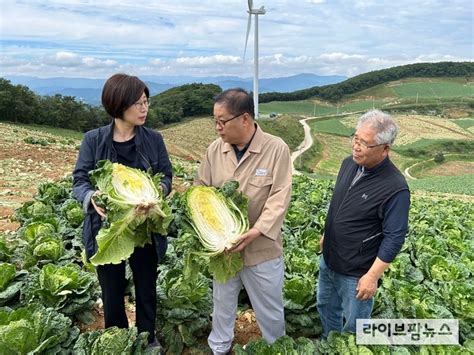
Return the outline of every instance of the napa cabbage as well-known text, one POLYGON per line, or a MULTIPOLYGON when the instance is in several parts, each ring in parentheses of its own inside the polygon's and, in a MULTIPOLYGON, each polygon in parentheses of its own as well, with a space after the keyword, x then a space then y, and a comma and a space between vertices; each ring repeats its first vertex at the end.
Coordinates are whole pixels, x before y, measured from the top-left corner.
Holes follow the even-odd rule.
POLYGON ((62 266, 54 264, 47 264, 41 269, 30 271, 29 277, 24 289, 24 293, 22 296, 26 302, 40 303, 46 306, 51 307, 66 315, 73 316, 79 319, 89 319, 90 315, 90 310, 97 299, 99 295, 97 287, 97 281, 95 275, 84 271, 76 264, 72 263, 67 265, 62 266))
POLYGON ((207 186, 195 186, 188 189, 186 193, 187 209, 187 213, 192 225, 198 236, 201 243, 208 252, 208 256, 215 256, 233 248, 238 242, 240 236, 248 230, 248 220, 246 215, 244 215, 232 200, 219 193, 216 188, 207 186))
POLYGON ((117 264, 129 258, 135 247, 142 247, 147 243, 151 244, 151 233, 166 234, 168 226, 172 219, 170 208, 164 198, 160 188, 160 180, 158 175, 153 176, 138 169, 127 167, 121 164, 105 160, 98 163, 98 168, 90 173, 91 181, 101 193, 101 200, 106 210, 107 216, 107 221, 97 235, 98 252, 90 258, 92 265, 117 264))
POLYGON ((65 180, 66 181, 54 182, 45 182, 40 184, 38 188, 38 192, 36 196, 35 195, 35 200, 44 202, 52 204, 61 204, 64 200, 68 198, 69 194, 68 187, 69 189, 69 182, 65 180))
POLYGON ((0 306, 14 306, 17 304, 21 290, 23 286, 25 277, 29 273, 25 270, 17 271, 14 264, 0 262, 0 306))
POLYGON ((79 329, 72 325, 72 320, 50 308, 46 308, 42 305, 38 304, 30 304, 30 305, 13 310, 7 307, 0 308, 0 354, 49 354, 70 353, 70 349, 74 343, 79 334, 79 329))
POLYGON ((62 205, 60 210, 62 215, 69 223, 73 228, 79 227, 82 223, 84 219, 84 213, 81 204, 77 201, 73 199, 68 199, 62 205))
POLYGON ((56 219, 47 217, 40 221, 33 221, 25 225, 19 230, 19 234, 26 243, 23 247, 21 260, 23 267, 28 268, 37 264, 41 261, 58 261, 64 254, 64 246, 62 237, 58 232, 59 226, 56 219))
POLYGON ((270 345, 266 340, 262 338, 248 342, 245 346, 238 344, 234 345, 233 349, 233 353, 237 355, 246 355, 250 354, 269 355, 277 354, 298 355, 302 354, 307 355, 317 354, 316 347, 313 341, 307 338, 301 337, 294 339, 287 335, 286 335, 280 337, 270 345))
POLYGON ((16 242, 17 242, 16 238, 14 239, 8 237, 7 235, 0 232, 0 261, 4 261, 9 262, 14 252, 16 242))
POLYGON ((194 186, 189 188, 182 197, 182 202, 186 220, 191 225, 202 247, 188 255, 188 261, 191 254, 209 257, 207 264, 207 269, 217 281, 224 282, 235 275, 243 266, 243 262, 240 253, 230 253, 226 252, 238 244, 240 236, 248 231, 249 225, 247 214, 248 206, 248 198, 238 191, 239 184, 235 181, 231 181, 218 188, 207 186, 194 186))
POLYGON ((0 263, 0 291, 5 291, 6 287, 15 276, 16 272, 16 270, 15 266, 9 263, 0 263))
POLYGON ((19 208, 15 210, 15 220, 22 222, 35 218, 44 218, 45 216, 53 214, 54 210, 52 206, 46 203, 39 201, 33 200, 35 201, 29 201, 25 203, 19 208))
POLYGON ((78 338, 71 353, 82 355, 103 354, 137 354, 158 355, 162 349, 160 347, 150 348, 152 347, 147 348, 148 342, 146 332, 138 334, 137 328, 133 327, 128 329, 124 329, 115 327, 111 327, 106 329, 100 329, 93 331, 82 333, 78 338))
POLYGON ((168 353, 173 354, 182 354, 185 346, 191 348, 198 345, 198 339, 207 333, 210 323, 210 315, 212 311, 212 291, 209 280, 207 277, 200 273, 194 279, 187 279, 183 272, 182 265, 180 263, 173 265, 173 269, 169 269, 164 266, 160 268, 157 285, 157 310, 158 326, 165 341, 168 353))
POLYGON ((30 243, 42 236, 48 236, 56 234, 58 231, 58 222, 53 218, 46 218, 42 220, 33 221, 24 225, 19 231, 20 236, 26 241, 30 243))

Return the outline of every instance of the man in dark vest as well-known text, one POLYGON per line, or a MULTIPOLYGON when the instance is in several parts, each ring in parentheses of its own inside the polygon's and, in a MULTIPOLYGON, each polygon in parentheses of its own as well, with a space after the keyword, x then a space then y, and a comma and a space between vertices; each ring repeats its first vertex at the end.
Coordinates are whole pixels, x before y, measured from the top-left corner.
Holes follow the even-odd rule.
POLYGON ((408 227, 408 215, 410 203, 410 193, 405 179, 389 158, 389 152, 398 132, 398 128, 392 117, 378 110, 372 110, 360 117, 354 134, 351 139, 352 147, 352 156, 345 159, 342 164, 337 179, 325 224, 324 234, 320 243, 323 253, 320 259, 320 269, 317 294, 317 306, 324 329, 323 337, 327 337, 330 330, 356 332, 356 319, 370 318, 373 305, 373 298, 377 289, 378 281, 402 247, 408 227))

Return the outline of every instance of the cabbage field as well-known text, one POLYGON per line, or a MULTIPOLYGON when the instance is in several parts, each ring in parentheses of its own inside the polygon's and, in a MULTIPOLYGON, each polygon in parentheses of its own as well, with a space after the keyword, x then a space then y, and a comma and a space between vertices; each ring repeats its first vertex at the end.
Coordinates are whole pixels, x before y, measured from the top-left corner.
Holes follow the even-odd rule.
MULTIPOLYGON (((292 201, 283 227, 285 270, 284 297, 287 335, 271 346, 261 339, 245 344, 235 344, 233 351, 237 354, 468 354, 474 352, 474 205, 460 200, 417 197, 412 198, 409 235, 402 251, 387 271, 376 296, 373 318, 456 318, 460 320, 460 346, 357 346, 354 335, 331 333, 327 340, 320 339, 322 329, 316 306, 316 295, 319 261, 319 241, 334 182, 295 176, 293 186, 292 201)), ((21 226, 13 233, 0 233, 0 354, 55 354, 59 353, 90 354, 157 354, 159 349, 146 348, 146 335, 137 333, 136 328, 81 331, 79 326, 95 320, 92 310, 101 294, 94 268, 83 261, 81 231, 83 216, 81 206, 71 196, 71 179, 67 178, 58 182, 41 184, 33 200, 25 203, 14 213, 21 226)), ((207 354, 205 340, 210 330, 210 317, 212 309, 212 282, 207 270, 205 257, 193 259, 191 272, 182 268, 197 239, 193 231, 183 222, 179 202, 183 192, 175 192, 168 202, 176 216, 169 229, 169 248, 158 277, 157 290, 158 301, 157 328, 160 341, 168 354, 207 354)), ((189 179, 191 175, 178 165, 174 165, 176 175, 189 179)), ((244 292, 239 297, 242 309, 250 305, 244 292)), ((134 291, 130 286, 131 300, 134 291)))

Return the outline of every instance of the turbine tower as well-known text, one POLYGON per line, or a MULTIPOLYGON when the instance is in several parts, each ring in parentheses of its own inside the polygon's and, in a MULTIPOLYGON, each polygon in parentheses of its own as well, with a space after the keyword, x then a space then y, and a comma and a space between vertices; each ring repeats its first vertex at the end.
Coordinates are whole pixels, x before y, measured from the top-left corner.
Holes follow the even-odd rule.
POLYGON ((245 43, 244 56, 244 60, 245 57, 247 46, 251 25, 251 16, 255 15, 254 45, 254 70, 253 87, 253 91, 255 111, 255 118, 258 118, 259 111, 258 110, 258 64, 259 60, 258 47, 258 16, 266 13, 263 5, 258 9, 253 8, 253 0, 248 0, 248 19, 246 39, 245 43))

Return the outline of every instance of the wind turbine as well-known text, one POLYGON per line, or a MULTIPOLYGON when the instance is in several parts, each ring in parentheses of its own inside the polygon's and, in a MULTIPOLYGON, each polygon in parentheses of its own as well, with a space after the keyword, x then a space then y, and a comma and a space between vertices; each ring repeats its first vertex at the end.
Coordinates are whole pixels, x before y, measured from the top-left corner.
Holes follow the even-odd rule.
POLYGON ((258 64, 259 60, 258 53, 258 16, 266 13, 263 5, 259 9, 253 8, 253 0, 248 0, 248 11, 247 11, 249 15, 248 19, 247 30, 244 53, 244 60, 245 57, 247 46, 251 25, 251 16, 255 14, 255 20, 254 43, 254 68, 253 91, 255 111, 255 118, 258 118, 259 111, 258 110, 258 64))

